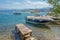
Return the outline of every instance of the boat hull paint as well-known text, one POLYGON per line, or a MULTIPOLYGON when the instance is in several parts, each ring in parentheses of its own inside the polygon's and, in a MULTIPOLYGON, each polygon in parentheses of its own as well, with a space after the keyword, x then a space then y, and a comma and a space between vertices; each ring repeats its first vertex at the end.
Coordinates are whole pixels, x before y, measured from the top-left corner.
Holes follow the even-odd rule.
POLYGON ((31 19, 26 19, 26 22, 37 24, 44 24, 50 22, 47 20, 43 20, 31 19))

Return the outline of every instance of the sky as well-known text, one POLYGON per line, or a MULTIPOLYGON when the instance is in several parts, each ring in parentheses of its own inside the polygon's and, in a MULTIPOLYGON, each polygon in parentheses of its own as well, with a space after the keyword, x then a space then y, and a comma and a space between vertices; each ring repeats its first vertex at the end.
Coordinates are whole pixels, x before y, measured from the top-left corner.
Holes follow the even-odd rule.
POLYGON ((47 0, 0 0, 0 9, 37 9, 42 8, 51 7, 49 3, 47 3, 47 0))

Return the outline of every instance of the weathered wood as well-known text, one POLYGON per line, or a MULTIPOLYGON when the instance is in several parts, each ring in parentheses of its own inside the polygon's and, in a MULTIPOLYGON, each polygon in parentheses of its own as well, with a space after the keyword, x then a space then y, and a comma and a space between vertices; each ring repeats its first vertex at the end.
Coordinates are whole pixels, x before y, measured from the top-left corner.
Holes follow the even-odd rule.
POLYGON ((16 27, 17 32, 20 36, 21 40, 25 40, 30 37, 32 36, 32 30, 31 30, 24 25, 22 24, 17 24, 16 27))
POLYGON ((31 30, 22 24, 17 24, 16 26, 20 32, 24 35, 31 32, 33 31, 31 30))

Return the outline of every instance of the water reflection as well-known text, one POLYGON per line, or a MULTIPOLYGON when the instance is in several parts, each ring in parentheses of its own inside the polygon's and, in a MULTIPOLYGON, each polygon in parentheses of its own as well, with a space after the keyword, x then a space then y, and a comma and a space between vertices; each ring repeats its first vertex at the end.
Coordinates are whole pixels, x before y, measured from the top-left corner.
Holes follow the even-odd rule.
POLYGON ((51 29, 47 26, 44 25, 46 24, 35 24, 27 22, 26 23, 27 25, 32 26, 38 28, 42 28, 51 29))

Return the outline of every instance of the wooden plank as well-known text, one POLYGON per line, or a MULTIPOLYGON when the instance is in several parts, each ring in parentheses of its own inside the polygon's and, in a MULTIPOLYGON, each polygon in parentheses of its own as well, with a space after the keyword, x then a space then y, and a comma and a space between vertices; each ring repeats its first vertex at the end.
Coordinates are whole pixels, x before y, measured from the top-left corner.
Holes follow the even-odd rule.
POLYGON ((31 32, 33 31, 31 30, 24 25, 22 24, 17 24, 16 26, 18 29, 22 34, 23 35, 24 35, 31 32))

